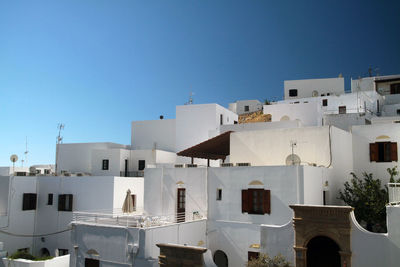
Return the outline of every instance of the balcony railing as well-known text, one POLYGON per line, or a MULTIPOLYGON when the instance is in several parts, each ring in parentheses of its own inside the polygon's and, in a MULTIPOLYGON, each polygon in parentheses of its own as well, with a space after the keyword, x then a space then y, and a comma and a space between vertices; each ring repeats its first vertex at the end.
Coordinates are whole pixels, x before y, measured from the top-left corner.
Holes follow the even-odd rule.
POLYGON ((391 204, 396 204, 400 203, 400 183, 388 183, 389 202, 391 204))
POLYGON ((200 220, 206 218, 204 214, 206 214, 199 211, 190 211, 186 212, 178 213, 170 215, 142 215, 135 212, 130 214, 119 212, 108 213, 90 212, 73 212, 73 223, 85 223, 99 225, 122 226, 126 227, 139 228, 143 228, 159 226, 163 226, 175 223, 188 222, 200 220))
POLYGON ((144 171, 132 171, 128 172, 122 171, 120 173, 120 177, 144 177, 144 171))

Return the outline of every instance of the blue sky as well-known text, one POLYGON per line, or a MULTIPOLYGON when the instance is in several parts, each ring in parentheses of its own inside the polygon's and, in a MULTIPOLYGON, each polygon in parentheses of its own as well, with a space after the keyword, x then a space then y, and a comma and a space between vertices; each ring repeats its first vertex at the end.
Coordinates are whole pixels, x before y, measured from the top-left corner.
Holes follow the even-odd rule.
POLYGON ((187 102, 190 91, 194 91, 194 103, 218 103, 224 106, 239 99, 281 99, 283 95, 283 80, 336 77, 343 73, 348 89, 350 77, 368 76, 368 67, 379 67, 380 75, 400 74, 400 1, 341 1, 197 0, 160 0, 156 1, 110 0, 0 1, 0 166, 10 165, 9 156, 14 153, 22 157, 25 149, 25 138, 28 137, 28 164, 53 163, 58 122, 65 123, 64 142, 99 142, 106 141, 130 144, 130 121, 156 119, 162 114, 167 118, 175 118, 175 106, 187 102))

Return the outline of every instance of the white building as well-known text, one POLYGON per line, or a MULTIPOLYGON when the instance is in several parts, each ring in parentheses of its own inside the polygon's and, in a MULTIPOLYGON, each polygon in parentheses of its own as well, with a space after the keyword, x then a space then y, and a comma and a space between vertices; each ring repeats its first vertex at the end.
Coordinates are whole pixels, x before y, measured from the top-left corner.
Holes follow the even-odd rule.
POLYGON ((256 100, 240 100, 229 104, 229 110, 239 115, 249 113, 258 111, 262 110, 263 106, 263 105, 260 101, 256 100))

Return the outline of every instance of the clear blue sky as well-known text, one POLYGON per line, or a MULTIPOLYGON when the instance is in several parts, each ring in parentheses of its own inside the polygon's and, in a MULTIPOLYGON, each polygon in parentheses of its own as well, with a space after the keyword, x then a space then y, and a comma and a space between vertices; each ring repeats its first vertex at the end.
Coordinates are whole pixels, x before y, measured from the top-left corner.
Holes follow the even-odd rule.
POLYGON ((77 0, 19 1, 0 1, 0 166, 10 165, 9 156, 14 153, 22 157, 25 149, 25 137, 28 136, 28 164, 53 163, 58 122, 65 122, 64 142, 99 142, 106 141, 130 144, 130 121, 156 119, 162 114, 167 118, 175 118, 175 106, 187 102, 190 90, 194 92, 194 103, 218 103, 224 106, 239 99, 281 99, 283 95, 283 80, 336 77, 343 72, 348 89, 350 77, 367 76, 369 67, 379 67, 381 75, 400 74, 400 1, 279 1, 257 0, 238 1, 206 0, 160 0, 156 1, 112 0, 77 0))

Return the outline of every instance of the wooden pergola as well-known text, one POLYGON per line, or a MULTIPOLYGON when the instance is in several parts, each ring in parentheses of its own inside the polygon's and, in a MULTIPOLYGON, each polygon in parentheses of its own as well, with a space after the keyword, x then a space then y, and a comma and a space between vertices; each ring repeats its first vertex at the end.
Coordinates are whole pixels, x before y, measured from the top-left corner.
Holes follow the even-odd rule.
POLYGON ((190 157, 193 165, 193 158, 200 158, 207 159, 208 161, 207 165, 209 166, 209 160, 216 160, 222 159, 221 160, 225 161, 226 157, 230 154, 230 134, 234 131, 228 131, 217 136, 186 149, 177 153, 178 156, 190 157))

